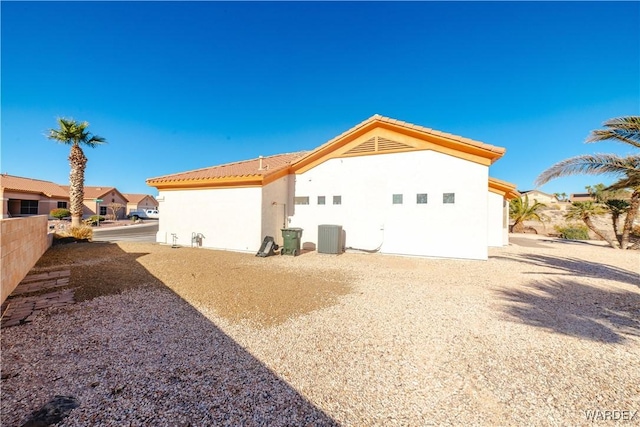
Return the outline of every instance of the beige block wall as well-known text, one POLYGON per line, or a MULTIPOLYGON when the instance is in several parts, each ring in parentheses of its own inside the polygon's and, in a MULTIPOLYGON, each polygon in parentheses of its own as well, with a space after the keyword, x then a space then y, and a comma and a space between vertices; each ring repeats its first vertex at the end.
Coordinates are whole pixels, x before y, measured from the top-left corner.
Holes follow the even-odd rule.
POLYGON ((46 215, 17 218, 8 218, 0 220, 0 248, 1 302, 4 302, 14 289, 52 244, 52 236, 48 232, 48 221, 46 215))

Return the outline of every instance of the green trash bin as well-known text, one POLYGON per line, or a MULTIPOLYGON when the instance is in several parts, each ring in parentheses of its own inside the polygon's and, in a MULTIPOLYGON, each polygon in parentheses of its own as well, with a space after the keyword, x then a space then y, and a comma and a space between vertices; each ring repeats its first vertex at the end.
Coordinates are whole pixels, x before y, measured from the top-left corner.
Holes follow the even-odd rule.
POLYGON ((281 249, 281 255, 291 255, 295 256, 300 254, 301 243, 301 239, 303 228, 287 228, 283 229, 282 228, 283 246, 281 249))

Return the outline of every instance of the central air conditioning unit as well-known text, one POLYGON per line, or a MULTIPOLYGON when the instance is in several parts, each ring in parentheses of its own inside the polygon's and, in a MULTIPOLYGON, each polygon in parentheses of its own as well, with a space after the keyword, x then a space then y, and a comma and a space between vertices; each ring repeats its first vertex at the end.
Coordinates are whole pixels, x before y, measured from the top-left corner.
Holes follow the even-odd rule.
POLYGON ((318 253, 333 254, 339 254, 343 252, 342 231, 342 225, 329 225, 325 224, 318 226, 318 240, 317 251, 318 253))

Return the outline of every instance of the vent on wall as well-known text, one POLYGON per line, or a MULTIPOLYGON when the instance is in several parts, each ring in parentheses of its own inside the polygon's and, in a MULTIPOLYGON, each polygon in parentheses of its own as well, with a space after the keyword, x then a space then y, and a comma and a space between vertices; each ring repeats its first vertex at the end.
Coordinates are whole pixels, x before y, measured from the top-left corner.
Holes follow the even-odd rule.
POLYGON ((346 155, 352 155, 390 151, 413 149, 413 147, 404 143, 395 141, 381 137, 372 137, 366 141, 352 148, 344 153, 346 155))
POLYGON ((406 144, 381 137, 378 137, 378 151, 386 151, 397 150, 408 149, 413 148, 406 144))
POLYGON ((360 154, 364 153, 375 152, 375 137, 373 137, 368 140, 357 146, 347 151, 345 154, 360 154))

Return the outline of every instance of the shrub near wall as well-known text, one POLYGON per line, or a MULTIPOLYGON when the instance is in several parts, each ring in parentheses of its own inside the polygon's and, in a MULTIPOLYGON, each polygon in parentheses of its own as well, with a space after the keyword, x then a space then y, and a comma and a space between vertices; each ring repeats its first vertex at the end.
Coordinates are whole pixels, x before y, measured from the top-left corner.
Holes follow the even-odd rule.
POLYGON ((41 215, 29 217, 1 219, 0 239, 1 303, 7 298, 38 260, 51 245, 52 237, 48 232, 48 223, 47 216, 41 215))
POLYGON ((578 225, 570 225, 566 226, 556 226, 555 229, 559 233, 561 238, 572 240, 588 240, 590 239, 587 226, 578 225))

